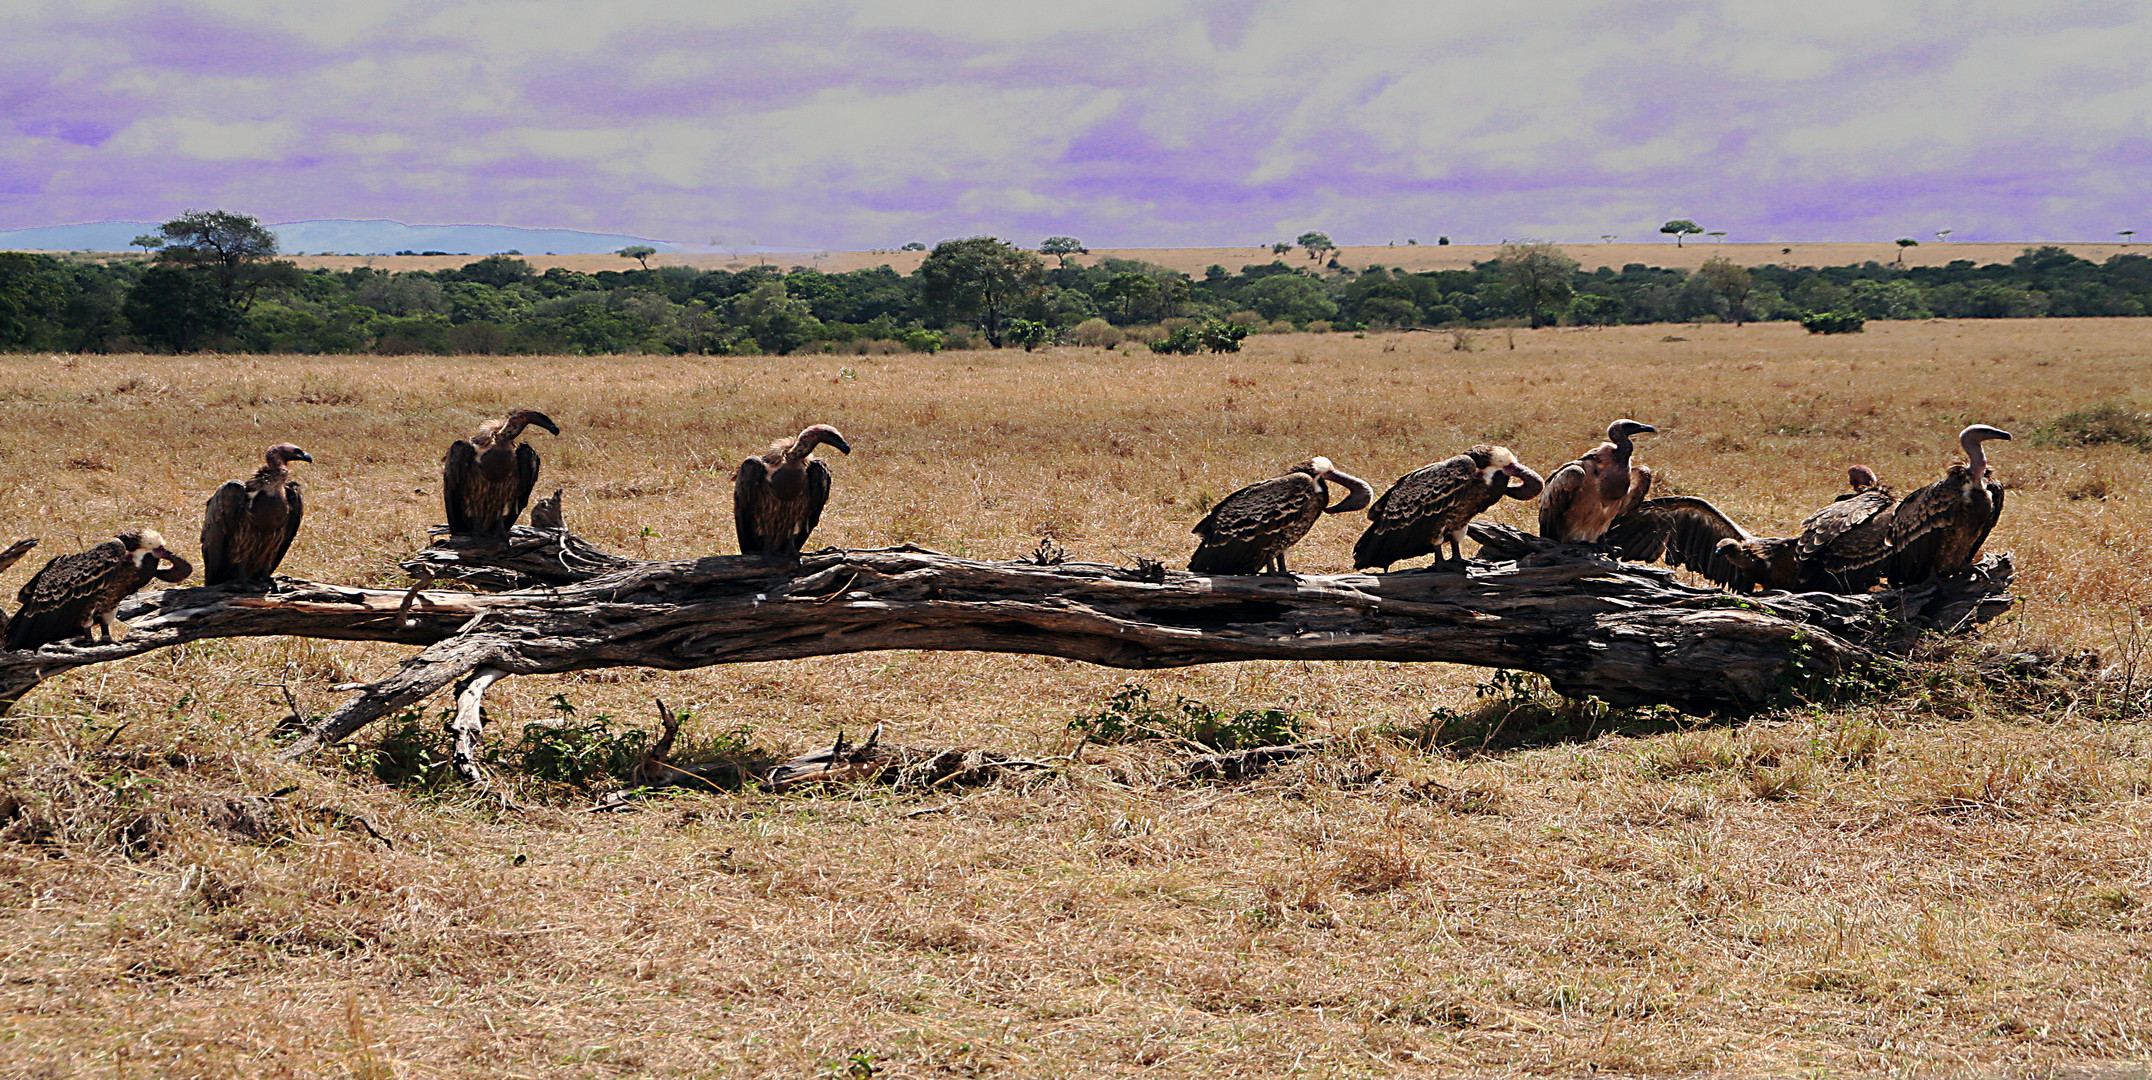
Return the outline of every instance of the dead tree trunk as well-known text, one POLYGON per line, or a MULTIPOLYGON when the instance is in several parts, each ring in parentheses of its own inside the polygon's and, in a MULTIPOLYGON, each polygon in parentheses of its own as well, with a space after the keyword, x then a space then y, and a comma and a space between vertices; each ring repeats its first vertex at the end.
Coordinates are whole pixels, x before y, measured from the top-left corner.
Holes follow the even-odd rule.
POLYGON ((266 597, 219 586, 140 594, 120 610, 135 630, 119 644, 0 653, 0 701, 10 702, 50 674, 202 638, 277 635, 406 643, 424 648, 338 709, 285 752, 295 757, 474 676, 459 696, 457 713, 475 741, 484 689, 497 678, 633 665, 667 670, 893 649, 1047 654, 1132 670, 1258 659, 1434 661, 1541 672, 1562 693, 1625 705, 1664 703, 1698 714, 1750 712, 1769 703, 1793 679, 1857 669, 1891 655, 1907 628, 1954 630, 2007 609, 2011 568, 2007 556, 1991 556, 1967 575, 1910 589, 1855 598, 1817 594, 1741 597, 1677 584, 1669 570, 1618 563, 1586 550, 1491 528, 1480 538, 1509 559, 1453 570, 1287 577, 1206 577, 1145 567, 974 561, 914 548, 810 553, 796 563, 736 556, 642 563, 604 554, 565 533, 518 530, 506 545, 435 547, 412 562, 440 577, 535 586, 498 593, 372 590, 287 580, 266 597))

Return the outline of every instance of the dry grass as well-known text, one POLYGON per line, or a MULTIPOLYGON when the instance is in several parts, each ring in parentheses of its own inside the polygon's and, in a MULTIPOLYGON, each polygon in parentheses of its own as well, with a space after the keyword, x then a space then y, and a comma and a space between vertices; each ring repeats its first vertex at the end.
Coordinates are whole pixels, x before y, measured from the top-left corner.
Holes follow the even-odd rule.
MULTIPOLYGON (((1423 755, 1377 733, 1465 701, 1479 673, 1430 665, 1262 663, 1145 677, 1156 688, 1235 707, 1293 704, 1341 748, 1256 782, 1218 789, 1152 784, 1162 747, 1090 749, 1085 767, 965 795, 690 796, 608 816, 560 802, 513 816, 467 796, 408 797, 324 761, 279 767, 265 751, 287 681, 309 711, 334 705, 330 684, 381 673, 398 651, 329 642, 211 642, 66 676, 26 699, 0 775, 0 1076, 836 1076, 1517 1073, 2042 1075, 2147 1055, 2152 747, 2142 727, 1989 686, 1958 662, 1883 704, 1456 758, 1423 755)), ((510 404, 544 407, 567 433, 533 438, 578 530, 619 551, 655 556, 726 550, 729 467, 774 435, 828 420, 853 439, 820 540, 858 546, 910 540, 980 556, 1015 557, 1050 535, 1078 558, 1185 557, 1188 526, 1217 495, 1316 452, 1379 481, 1479 440, 1503 440, 1542 468, 1582 450, 1614 414, 1660 425, 1642 451, 1671 489, 1710 495, 1761 529, 1784 529, 1833 494, 1853 460, 1908 488, 1941 469, 1964 422, 2024 428, 2107 399, 2143 401, 2145 321, 1872 324, 1868 334, 1824 340, 1776 327, 1530 332, 1461 354, 1441 335, 1261 337, 1240 357, 1173 359, 1098 351, 778 359, 26 358, 0 365, 0 509, 56 552, 139 521, 185 537, 207 492, 284 438, 311 450, 309 525, 288 569, 324 579, 384 583, 434 519, 440 446, 510 404)), ((1125 676, 1051 658, 888 653, 672 675, 610 674, 506 682, 494 691, 504 740, 560 692, 583 709, 648 724, 653 694, 696 709, 690 736, 750 725, 765 746, 798 748, 882 722, 901 738, 1051 755, 1125 676)), ((1995 448, 2011 503, 1993 543, 2018 554, 2022 608, 1990 632, 2010 644, 2082 643, 2129 660, 2151 595, 2146 456, 2121 445, 2067 451, 2022 441, 1995 448)), ((1296 556, 1303 570, 1342 568, 1354 532, 1327 522, 1296 556)))

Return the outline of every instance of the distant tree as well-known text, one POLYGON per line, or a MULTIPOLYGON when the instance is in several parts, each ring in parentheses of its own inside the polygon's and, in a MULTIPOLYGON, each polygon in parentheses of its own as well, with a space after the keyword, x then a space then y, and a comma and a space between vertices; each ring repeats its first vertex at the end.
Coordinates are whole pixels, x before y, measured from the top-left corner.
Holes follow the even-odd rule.
POLYGON ((128 246, 143 248, 146 253, 163 247, 165 243, 164 237, 154 234, 137 235, 128 246))
POLYGON ((1437 246, 1448 246, 1450 243, 1450 239, 1446 236, 1438 236, 1437 246))
POLYGON ((190 211, 164 224, 158 229, 165 242, 155 256, 159 265, 207 275, 214 284, 226 303, 242 314, 250 307, 256 293, 266 285, 289 283, 297 272, 292 263, 277 260, 278 242, 274 234, 253 216, 225 211, 190 211))
POLYGON ((1682 246, 1682 239, 1687 235, 1701 234, 1706 230, 1692 221, 1684 219, 1667 220, 1658 230, 1665 234, 1673 235, 1677 242, 1677 248, 1682 246))
POLYGON ((1297 239, 1297 245, 1308 252, 1311 260, 1318 260, 1326 252, 1333 251, 1336 247, 1328 236, 1321 232, 1311 231, 1300 235, 1297 239))
POLYGON ((1723 256, 1715 256, 1704 263, 1696 273, 1696 279, 1712 293, 1725 300, 1729 315, 1737 325, 1744 324, 1750 317, 1748 306, 1754 286, 1750 272, 1723 256))
POLYGON ((976 321, 994 348, 1003 347, 1003 320, 1015 310, 1040 298, 1045 291, 1045 269, 1038 257, 990 236, 938 243, 919 268, 922 299, 931 306, 939 308, 947 319, 976 321))
POLYGON ((1271 249, 1274 255, 1282 255, 1292 250, 1294 245, 1281 241, 1272 244, 1271 249))
POLYGON ((1900 237, 1895 242, 1899 250, 1897 264, 1903 267, 1906 249, 1920 245, 1918 241, 1908 237, 1900 237))
POLYGON ((636 259, 646 271, 649 267, 647 259, 657 253, 656 248, 646 245, 633 245, 620 249, 617 253, 620 257, 636 259))
POLYGON ((768 281, 749 291, 733 298, 730 305, 732 321, 746 330, 760 348, 769 353, 788 354, 810 342, 819 324, 807 302, 790 296, 781 281, 768 281))
POLYGON ((66 294, 60 277, 61 265, 53 257, 0 251, 0 349, 17 348, 29 344, 42 321, 61 312, 66 294))
POLYGON ((1610 243, 1618 238, 1618 235, 1614 234, 1602 234, 1601 238, 1603 243, 1610 243))
POLYGON ((1088 254, 1088 250, 1077 238, 1064 236, 1046 238, 1038 249, 1040 254, 1059 257, 1059 266, 1066 267, 1070 256, 1081 254, 1088 254))
POLYGON ((1126 271, 1116 274, 1095 288, 1094 293, 1100 300, 1119 303, 1123 322, 1133 320, 1133 308, 1138 301, 1151 298, 1159 292, 1159 283, 1150 276, 1140 272, 1126 271))
POLYGON ((145 271, 126 297, 124 314, 135 335, 153 348, 169 352, 191 352, 212 342, 216 337, 236 331, 244 319, 239 310, 228 301, 211 276, 171 266, 157 266, 145 271))
POLYGON ((1939 243, 1946 241, 1948 236, 1955 231, 1951 229, 1943 229, 1934 233, 1939 243))
POLYGON ((1729 234, 1723 230, 1718 230, 1707 233, 1708 236, 1716 239, 1720 239, 1729 234))
POLYGON ((1045 322, 1020 318, 1014 318, 1007 321, 1005 333, 1009 345, 1022 347, 1026 352, 1034 351, 1038 346, 1049 343, 1053 337, 1053 328, 1045 322))
POLYGON ((924 251, 928 250, 926 244, 919 242, 908 242, 899 248, 900 251, 924 251))
POLYGON ((2137 230, 2129 229, 2117 231, 2117 235, 2123 237, 2123 246, 2128 246, 2135 234, 2137 230))
POLYGON ((1504 282, 1527 314, 1533 327, 1552 325, 1574 294, 1573 277, 1579 265, 1554 244, 1504 244, 1498 257, 1504 282))
POLYGON ((447 274, 459 280, 499 288, 525 281, 534 277, 535 273, 531 265, 522 259, 503 254, 490 256, 477 260, 447 274))

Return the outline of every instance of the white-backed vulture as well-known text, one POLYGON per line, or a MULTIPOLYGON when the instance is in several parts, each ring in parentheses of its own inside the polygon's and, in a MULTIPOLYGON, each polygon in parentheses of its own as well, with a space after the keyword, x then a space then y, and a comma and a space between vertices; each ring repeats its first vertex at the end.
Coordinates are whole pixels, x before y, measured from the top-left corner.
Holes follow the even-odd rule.
POLYGON ((177 584, 192 573, 193 566, 167 548, 162 535, 152 529, 130 529, 82 553, 57 557, 46 564, 17 594, 20 606, 7 628, 6 646, 12 650, 26 650, 85 636, 95 627, 102 630, 105 641, 121 641, 128 629, 113 616, 122 599, 155 579, 177 584), (159 568, 165 560, 172 565, 159 568))
POLYGON ((1373 488, 1366 482, 1336 469, 1328 458, 1317 457, 1293 467, 1283 475, 1244 487, 1223 498, 1191 531, 1202 538, 1188 565, 1194 573, 1241 575, 1265 572, 1286 573, 1284 553, 1303 538, 1322 515, 1355 511, 1367 507, 1373 498, 1373 488), (1329 482, 1340 483, 1348 492, 1337 504, 1327 506, 1329 482))
POLYGON ((204 584, 213 586, 231 582, 269 582, 280 565, 300 527, 304 512, 301 485, 293 479, 288 466, 291 461, 313 462, 309 454, 294 444, 281 443, 266 450, 266 462, 247 481, 226 481, 207 501, 201 535, 204 584))
POLYGON ((1462 544, 1468 522, 1506 497, 1526 502, 1538 497, 1545 484, 1541 476, 1518 461, 1508 447, 1477 445, 1462 454, 1423 467, 1401 477, 1366 511, 1371 523, 1355 545, 1354 568, 1379 567, 1386 569, 1396 562, 1426 554, 1440 555, 1443 542, 1448 541, 1454 563, 1463 564, 1462 544))
POLYGON ((1956 574, 1970 566, 1998 520, 2004 504, 2004 488, 1989 476, 1983 443, 1992 440, 2011 440, 2010 433, 1985 425, 1972 425, 1962 430, 1958 440, 1968 459, 1964 464, 1953 464, 1941 479, 1906 496, 1894 510, 1889 529, 1890 551, 1887 574, 1892 587, 1911 586, 1932 577, 1956 574))
POLYGON ((1642 503, 1648 494, 1652 477, 1649 468, 1632 464, 1633 435, 1655 433, 1655 426, 1628 419, 1617 419, 1607 428, 1607 440, 1578 459, 1560 466, 1547 479, 1539 507, 1540 535, 1549 539, 1578 542, 1600 542, 1615 521, 1642 503))
POLYGON ((1804 520, 1797 544, 1797 556, 1803 567, 1803 586, 1848 594, 1865 592, 1882 580, 1891 550, 1890 529, 1898 499, 1867 466, 1855 465, 1847 471, 1852 490, 1804 520))
POLYGON ((473 436, 452 443, 443 461, 443 496, 450 534, 478 537, 505 537, 528 503, 539 474, 541 460, 533 447, 516 442, 528 426, 535 425, 557 436, 561 430, 550 418, 534 410, 518 409, 502 419, 486 421, 473 436))
POLYGON ((796 436, 773 443, 767 453, 744 460, 736 473, 734 503, 736 532, 741 554, 796 558, 820 518, 830 494, 832 479, 827 463, 812 454, 817 446, 826 444, 848 455, 851 446, 833 426, 819 424, 804 429, 796 436))

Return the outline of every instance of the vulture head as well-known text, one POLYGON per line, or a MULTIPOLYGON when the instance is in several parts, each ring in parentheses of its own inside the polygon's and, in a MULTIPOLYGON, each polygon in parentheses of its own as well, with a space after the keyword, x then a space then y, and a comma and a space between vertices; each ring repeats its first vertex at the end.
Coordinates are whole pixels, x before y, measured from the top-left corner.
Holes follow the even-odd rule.
POLYGON ((1855 492, 1863 492, 1881 486, 1879 476, 1868 466, 1857 464, 1848 468, 1848 483, 1855 492))
POLYGON ((1518 480, 1521 486, 1504 491, 1509 497, 1527 501, 1538 497, 1544 487, 1544 478, 1518 461, 1507 447, 1483 445, 1473 446, 1467 453, 1473 460, 1484 482, 1491 486, 1504 476, 1518 480))
POLYGON ((510 437, 518 436, 525 427, 535 425, 556 436, 560 434, 559 426, 542 412, 526 409, 520 409, 509 413, 506 434, 510 437))
POLYGON ((1607 440, 1618 446, 1627 446, 1635 434, 1656 434, 1656 428, 1652 425, 1626 418, 1621 418, 1610 424, 1607 430, 1607 440))
POLYGON ((133 562, 142 567, 153 569, 162 561, 179 561, 177 557, 169 550, 163 537, 157 530, 145 528, 125 530, 117 535, 133 562))
POLYGON ((2011 440, 2012 436, 2008 432, 1991 426, 1976 424, 1965 428, 1960 432, 1959 441, 1969 460, 1967 471, 1976 480, 1984 477, 1986 466, 1983 443, 1992 440, 2011 440))
POLYGON ((1718 541, 1714 553, 1741 571, 1752 582, 1765 588, 1790 591, 1798 584, 1801 572, 1797 541, 1789 538, 1754 538, 1747 540, 1728 538, 1718 541))
POLYGON ((802 430, 797 439, 795 445, 801 453, 810 452, 816 445, 828 445, 848 455, 851 449, 848 442, 835 427, 825 424, 816 424, 802 430))
POLYGON ((280 443, 268 449, 265 456, 271 466, 283 467, 292 461, 302 461, 311 463, 313 460, 309 454, 298 446, 288 443, 280 443))
POLYGON ((1348 493, 1338 502, 1325 508, 1324 513, 1331 514, 1353 512, 1364 508, 1372 503, 1374 496, 1373 488, 1368 482, 1337 469, 1329 458, 1318 456, 1297 466, 1291 471, 1307 473, 1321 482, 1334 482, 1346 488, 1348 493))

